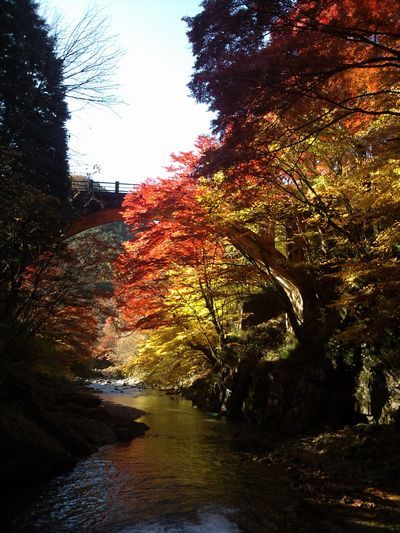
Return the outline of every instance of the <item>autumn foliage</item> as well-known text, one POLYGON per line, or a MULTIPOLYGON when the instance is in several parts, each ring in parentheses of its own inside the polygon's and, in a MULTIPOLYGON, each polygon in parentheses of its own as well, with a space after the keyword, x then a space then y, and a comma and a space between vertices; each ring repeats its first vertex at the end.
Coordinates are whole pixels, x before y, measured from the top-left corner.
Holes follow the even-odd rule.
POLYGON ((168 178, 147 181, 125 201, 125 221, 134 231, 119 261, 119 296, 128 325, 151 330, 162 347, 168 344, 160 331, 169 328, 169 344, 174 339, 172 350, 180 354, 175 341, 179 337, 187 348, 208 352, 208 361, 214 365, 234 335, 243 337, 241 308, 256 293, 273 290, 288 316, 292 331, 301 342, 325 345, 333 339, 348 343, 393 351, 399 333, 399 195, 399 32, 400 8, 397 1, 348 0, 344 2, 312 1, 237 2, 232 0, 204 0, 200 14, 186 20, 196 62, 190 86, 194 96, 217 114, 214 123, 216 139, 201 138, 195 151, 174 156, 168 178))
POLYGON ((180 335, 187 348, 200 350, 210 362, 216 363, 218 359, 217 352, 225 341, 240 306, 235 294, 239 290, 230 276, 228 260, 234 260, 223 237, 212 223, 205 201, 205 189, 192 174, 199 157, 211 141, 200 137, 196 152, 183 153, 173 157, 173 161, 169 170, 170 176, 164 179, 147 181, 125 200, 125 220, 133 230, 133 239, 125 244, 125 253, 121 255, 118 262, 119 284, 118 296, 124 307, 124 318, 129 327, 138 327, 144 330, 153 330, 157 328, 178 328, 174 335, 180 335))

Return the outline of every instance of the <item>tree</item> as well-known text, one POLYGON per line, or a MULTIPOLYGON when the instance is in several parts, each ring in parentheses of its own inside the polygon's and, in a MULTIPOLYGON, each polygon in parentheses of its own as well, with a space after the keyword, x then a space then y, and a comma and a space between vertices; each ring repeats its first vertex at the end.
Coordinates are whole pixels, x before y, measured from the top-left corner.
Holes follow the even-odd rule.
MULTIPOLYGON (((98 337, 104 323, 114 312, 112 288, 109 283, 109 264, 116 256, 116 247, 109 246, 110 240, 95 229, 73 238, 59 243, 57 247, 34 258, 32 262, 21 274, 21 281, 8 312, 9 316, 2 318, 2 332, 7 339, 8 335, 7 329, 13 330, 18 329, 19 342, 34 343, 41 343, 54 359, 61 359, 64 367, 69 368, 76 362, 86 362, 93 356, 98 337)), ((32 362, 41 357, 40 353, 31 354, 28 350, 22 350, 13 357, 19 360, 32 358, 32 362)))
MULTIPOLYGON (((201 14, 187 20, 196 63, 191 88, 196 98, 217 112, 216 129, 221 135, 221 143, 207 152, 197 170, 198 176, 206 176, 210 183, 217 179, 220 202, 231 215, 239 211, 237 223, 226 225, 226 233, 250 260, 268 272, 281 274, 298 288, 306 308, 311 309, 309 327, 315 324, 317 316, 312 309, 328 303, 319 321, 336 304, 348 310, 346 328, 379 336, 379 332, 367 318, 372 309, 395 308, 394 291, 399 284, 397 264, 398 222, 399 215, 397 169, 399 136, 398 123, 400 94, 398 85, 399 51, 399 2, 378 3, 372 0, 337 2, 299 0, 295 2, 246 2, 205 0, 201 14), (265 226, 281 227, 292 245, 300 245, 296 264, 288 257, 277 256, 274 239, 265 238, 265 226)), ((392 329, 397 327, 392 320, 386 320, 392 329)))
POLYGON ((202 3, 203 11, 195 17, 185 19, 190 28, 188 33, 196 60, 194 72, 190 86, 195 97, 217 112, 216 129, 224 132, 237 126, 243 128, 244 121, 250 121, 249 128, 264 116, 269 118, 265 134, 276 139, 277 133, 284 145, 298 141, 298 137, 317 133, 337 121, 353 119, 359 120, 360 116, 399 115, 396 104, 398 96, 399 39, 399 5, 395 0, 378 3, 374 0, 348 0, 341 2, 302 0, 295 1, 275 0, 270 2, 207 0, 202 3), (277 115, 282 121, 288 115, 290 128, 284 132, 275 131, 274 120, 277 115))
POLYGON ((0 101, 0 205, 1 209, 0 278, 0 311, 3 318, 12 319, 11 309, 22 282, 24 269, 37 255, 50 248, 59 237, 69 215, 69 185, 65 123, 68 117, 62 77, 62 66, 54 51, 54 42, 44 21, 37 13, 37 4, 27 0, 1 0, 0 5, 0 101))
POLYGON ((117 36, 110 33, 110 19, 103 11, 92 6, 87 9, 79 20, 73 25, 64 24, 62 17, 58 17, 52 25, 51 31, 54 36, 56 45, 56 54, 62 66, 62 73, 66 95, 71 100, 83 104, 88 104, 110 106, 121 102, 116 94, 118 86, 114 79, 118 66, 118 62, 124 53, 117 44, 117 36))
POLYGON ((2 52, 0 58, 0 143, 2 154, 1 177, 3 182, 6 178, 20 179, 45 193, 56 197, 65 202, 69 193, 69 187, 65 122, 68 118, 62 74, 62 61, 56 57, 54 39, 49 36, 49 30, 43 19, 38 16, 36 3, 29 0, 2 0, 0 4, 0 48, 2 52))
POLYGON ((63 220, 60 214, 60 207, 58 199, 42 192, 20 179, 4 177, 0 185, 0 204, 2 208, 0 218, 0 315, 2 322, 13 318, 13 310, 18 304, 19 292, 24 279, 24 273, 27 266, 33 263, 42 250, 51 249, 59 239, 63 220))
POLYGON ((210 366, 202 353, 195 347, 191 347, 187 342, 187 332, 177 325, 159 327, 145 334, 136 352, 126 363, 124 367, 125 372, 136 379, 157 387, 178 386, 182 383, 187 384, 190 379, 206 373, 210 370, 210 366))
POLYGON ((61 33, 57 36, 38 13, 38 4, 32 0, 0 0, 0 287, 0 347, 1 363, 37 365, 38 360, 46 356, 45 365, 51 366, 51 361, 62 359, 64 368, 88 358, 97 339, 99 326, 108 314, 106 299, 113 292, 110 283, 104 283, 104 271, 108 269, 115 248, 93 235, 88 240, 77 238, 67 243, 61 242, 72 214, 71 199, 71 183, 68 171, 66 123, 69 115, 65 99, 67 94, 83 96, 93 102, 95 98, 90 91, 96 92, 99 101, 110 103, 108 78, 112 55, 107 36, 100 33, 106 28, 96 12, 88 13, 66 40, 61 54, 61 33), (90 249, 100 244, 96 254, 90 249))
MULTIPOLYGON (((397 2, 389 1, 382 6, 373 1, 317 2, 303 0, 295 2, 225 2, 210 0, 203 3, 204 12, 188 20, 190 37, 197 60, 191 86, 194 95, 218 113, 216 128, 224 137, 222 146, 208 154, 202 172, 209 173, 231 167, 233 176, 237 171, 237 163, 248 163, 247 172, 270 182, 325 219, 335 231, 344 232, 336 222, 331 203, 326 204, 313 186, 313 178, 319 171, 311 166, 317 161, 311 147, 319 138, 336 144, 342 135, 348 140, 380 118, 389 126, 385 134, 379 124, 380 136, 394 147, 398 142, 394 127, 399 107, 398 69, 399 65, 399 11, 397 2)), ((351 151, 362 156, 371 152, 371 134, 366 141, 359 136, 352 141, 351 151)))
MULTIPOLYGON (((170 177, 145 183, 125 199, 125 222, 134 230, 134 238, 125 244, 125 253, 118 259, 119 286, 118 297, 124 309, 124 316, 129 327, 151 330, 163 327, 180 331, 179 337, 186 346, 201 352, 211 365, 218 365, 221 361, 220 349, 228 342, 230 333, 240 330, 242 304, 244 287, 250 283, 231 275, 234 269, 232 265, 237 260, 229 243, 220 236, 208 219, 207 212, 201 200, 203 192, 202 187, 191 175, 199 155, 195 152, 186 152, 173 157, 173 164, 170 168, 170 177)), ((197 148, 200 152, 210 141, 201 137, 197 148)))

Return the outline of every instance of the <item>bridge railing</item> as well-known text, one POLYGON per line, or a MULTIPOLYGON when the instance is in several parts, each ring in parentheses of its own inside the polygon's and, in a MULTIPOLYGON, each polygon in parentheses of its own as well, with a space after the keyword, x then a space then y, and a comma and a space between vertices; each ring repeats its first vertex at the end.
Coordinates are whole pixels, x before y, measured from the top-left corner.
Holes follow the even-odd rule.
POLYGON ((96 181, 88 179, 88 180, 80 179, 82 180, 78 180, 74 179, 76 180, 72 180, 72 187, 73 191, 82 192, 97 192, 115 194, 125 194, 133 190, 138 187, 138 184, 130 184, 117 181, 114 182, 96 181))

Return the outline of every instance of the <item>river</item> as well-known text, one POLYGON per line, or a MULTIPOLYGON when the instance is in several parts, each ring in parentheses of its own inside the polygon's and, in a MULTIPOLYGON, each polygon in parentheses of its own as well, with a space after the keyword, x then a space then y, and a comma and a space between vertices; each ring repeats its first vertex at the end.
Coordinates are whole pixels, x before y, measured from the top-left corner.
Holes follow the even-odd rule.
POLYGON ((213 533, 236 532, 303 531, 302 522, 298 515, 299 503, 292 493, 289 482, 285 474, 276 468, 254 461, 254 455, 265 448, 268 435, 246 425, 222 420, 193 408, 190 402, 155 391, 132 391, 128 394, 106 394, 105 399, 141 409, 147 413, 142 419, 150 428, 144 437, 138 438, 127 444, 108 446, 82 461, 69 473, 58 477, 31 493, 21 494, 21 501, 10 526, 10 532, 108 532, 112 533, 157 532, 202 532, 213 533))

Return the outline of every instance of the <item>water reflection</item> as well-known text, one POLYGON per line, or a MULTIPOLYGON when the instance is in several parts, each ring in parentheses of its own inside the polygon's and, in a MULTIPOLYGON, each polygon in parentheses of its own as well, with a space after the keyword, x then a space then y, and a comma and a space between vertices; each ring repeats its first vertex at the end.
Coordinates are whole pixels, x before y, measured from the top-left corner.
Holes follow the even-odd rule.
POLYGON ((65 532, 69 531, 112 532, 184 532, 289 531, 290 511, 296 504, 288 488, 286 479, 279 471, 253 461, 252 456, 265 442, 265 436, 249 427, 218 420, 192 408, 190 402, 154 392, 146 392, 136 398, 125 395, 105 395, 106 399, 133 406, 148 413, 143 419, 151 428, 145 436, 125 445, 107 447, 82 462, 69 474, 56 479, 26 505, 27 513, 13 520, 13 531, 65 532))

